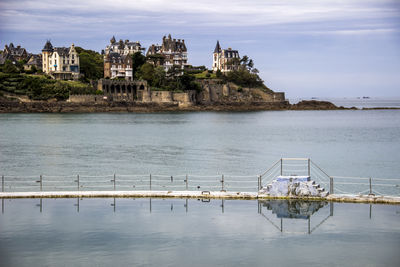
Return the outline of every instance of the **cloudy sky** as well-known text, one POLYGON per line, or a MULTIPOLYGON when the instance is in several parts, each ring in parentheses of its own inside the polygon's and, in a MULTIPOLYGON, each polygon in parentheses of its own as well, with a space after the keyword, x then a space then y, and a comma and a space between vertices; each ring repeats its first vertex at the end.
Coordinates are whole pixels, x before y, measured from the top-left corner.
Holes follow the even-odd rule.
POLYGON ((217 39, 223 47, 238 49, 241 55, 247 55, 253 59, 267 85, 277 91, 285 91, 288 97, 346 97, 367 96, 400 97, 400 0, 220 0, 133 0, 129 1, 117 0, 42 0, 38 1, 26 0, 0 0, 0 43, 1 47, 11 42, 22 45, 30 52, 39 53, 47 39, 51 39, 54 46, 69 46, 72 42, 87 49, 99 51, 105 47, 114 34, 117 38, 139 41, 147 48, 151 43, 160 43, 162 36, 171 33, 174 38, 185 39, 189 52, 189 64, 212 66, 212 54, 217 39))

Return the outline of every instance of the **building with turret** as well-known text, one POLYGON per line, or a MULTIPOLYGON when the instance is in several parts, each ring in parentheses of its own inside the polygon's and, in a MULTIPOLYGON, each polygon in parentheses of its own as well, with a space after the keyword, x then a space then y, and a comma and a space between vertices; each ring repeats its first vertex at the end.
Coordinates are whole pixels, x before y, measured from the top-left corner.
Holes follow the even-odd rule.
POLYGON ((227 72, 234 70, 237 70, 240 64, 240 58, 238 50, 232 50, 231 48, 225 49, 221 49, 219 42, 218 40, 213 54, 213 63, 212 68, 214 72, 218 71, 219 70, 224 73, 227 72))
POLYGON ((42 51, 42 70, 56 79, 68 80, 75 79, 73 80, 79 79, 80 75, 79 56, 73 43, 69 48, 63 47, 53 47, 50 41, 47 41, 42 51))
POLYGON ((150 61, 150 63, 163 66, 166 71, 170 70, 174 65, 178 66, 182 69, 188 64, 187 49, 184 39, 173 39, 169 33, 168 37, 164 36, 162 40, 162 45, 151 45, 148 50, 146 56, 150 57, 153 56, 159 56, 163 60, 150 61))
POLYGON ((106 46, 106 48, 104 51, 104 77, 113 79, 116 78, 122 78, 128 80, 132 80, 134 79, 132 71, 132 60, 131 56, 137 52, 141 53, 145 50, 141 46, 140 41, 132 42, 128 40, 123 41, 122 39, 117 42, 114 36, 110 39, 110 44, 106 46))

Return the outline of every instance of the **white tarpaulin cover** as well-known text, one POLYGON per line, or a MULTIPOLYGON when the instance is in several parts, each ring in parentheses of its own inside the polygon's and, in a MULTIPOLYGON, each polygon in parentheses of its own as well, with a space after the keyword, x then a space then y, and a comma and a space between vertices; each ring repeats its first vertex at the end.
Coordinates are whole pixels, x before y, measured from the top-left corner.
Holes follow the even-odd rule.
POLYGON ((318 184, 311 180, 309 176, 279 176, 269 184, 263 187, 260 192, 271 196, 282 197, 286 196, 313 197, 325 197, 329 194, 322 188, 318 184))

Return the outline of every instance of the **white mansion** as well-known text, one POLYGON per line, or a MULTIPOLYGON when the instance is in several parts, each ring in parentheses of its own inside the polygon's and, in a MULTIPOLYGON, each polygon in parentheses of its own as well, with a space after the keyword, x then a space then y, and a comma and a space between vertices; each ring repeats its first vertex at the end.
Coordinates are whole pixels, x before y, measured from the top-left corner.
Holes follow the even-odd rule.
POLYGON ((42 51, 42 70, 46 73, 52 75, 54 78, 59 79, 67 80, 72 79, 78 79, 80 75, 79 56, 73 44, 69 48, 63 47, 53 47, 50 41, 47 41, 42 51))
POLYGON ((238 69, 240 63, 240 59, 238 50, 232 50, 231 48, 225 49, 221 49, 219 42, 218 40, 213 54, 213 63, 212 68, 215 73, 219 69, 222 73, 227 72, 238 69))

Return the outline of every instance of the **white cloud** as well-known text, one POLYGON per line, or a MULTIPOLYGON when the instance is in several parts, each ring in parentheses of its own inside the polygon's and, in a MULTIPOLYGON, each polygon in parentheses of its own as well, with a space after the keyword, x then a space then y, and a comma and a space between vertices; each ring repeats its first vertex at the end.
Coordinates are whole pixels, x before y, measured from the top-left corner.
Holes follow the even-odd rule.
MULTIPOLYGON (((269 25, 292 23, 315 22, 338 20, 374 19, 398 16, 398 10, 390 6, 391 1, 362 1, 358 0, 346 1, 331 0, 321 1, 310 0, 300 1, 282 1, 274 0, 266 1, 252 0, 248 1, 234 0, 210 1, 212 0, 198 1, 172 0, 167 1, 159 0, 137 0, 129 2, 121 0, 104 0, 100 1, 92 0, 82 1, 74 0, 56 1, 45 0, 41 1, 7 1, 0 3, 0 8, 4 11, 11 10, 26 11, 25 17, 38 13, 45 18, 52 18, 56 24, 58 16, 63 14, 84 19, 89 19, 94 16, 101 18, 107 17, 114 21, 131 19, 131 15, 135 15, 134 21, 139 18, 151 20, 158 15, 164 23, 175 25, 187 24, 209 26, 246 26, 269 25)), ((6 24, 2 26, 7 28, 7 21, 14 19, 6 17, 1 20, 6 24)), ((14 18, 19 19, 21 27, 25 24, 22 17, 18 16, 14 18)), ((74 24, 75 20, 69 22, 74 24)))

